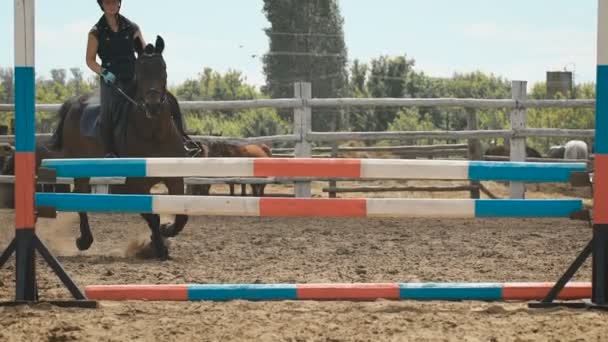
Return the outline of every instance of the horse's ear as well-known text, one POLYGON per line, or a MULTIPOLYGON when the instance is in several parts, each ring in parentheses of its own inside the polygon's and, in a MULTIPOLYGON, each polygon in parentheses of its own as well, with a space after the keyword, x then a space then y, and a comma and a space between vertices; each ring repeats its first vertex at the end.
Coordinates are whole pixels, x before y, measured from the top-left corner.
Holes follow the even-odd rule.
POLYGON ((158 54, 162 54, 165 48, 165 43, 162 37, 161 36, 157 36, 156 42, 155 45, 155 52, 158 54))
POLYGON ((138 36, 135 40, 134 42, 135 46, 135 51, 139 57, 140 56, 143 54, 143 43, 140 37, 138 36))

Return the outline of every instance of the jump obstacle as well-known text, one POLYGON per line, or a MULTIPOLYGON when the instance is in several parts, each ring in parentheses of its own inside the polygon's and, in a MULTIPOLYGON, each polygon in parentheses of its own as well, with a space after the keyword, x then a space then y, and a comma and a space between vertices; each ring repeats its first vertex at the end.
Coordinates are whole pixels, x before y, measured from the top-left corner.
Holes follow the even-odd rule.
MULTIPOLYGON (((34 31, 34 0, 15 0, 15 61, 16 153, 15 174, 16 237, 0 258, 1 267, 12 253, 16 253, 16 303, 38 302, 38 297, 35 273, 35 249, 40 252, 77 300, 72 305, 88 306, 84 296, 63 270, 35 234, 34 171, 35 124, 34 31)), ((347 160, 336 166, 335 161, 292 160, 261 161, 234 160, 238 165, 227 167, 225 161, 221 162, 219 168, 211 170, 224 176, 233 169, 243 173, 235 176, 281 176, 382 177, 393 178, 400 175, 416 179, 416 175, 434 175, 439 178, 462 177, 457 179, 535 181, 565 180, 571 172, 580 171, 580 166, 547 166, 529 168, 531 164, 467 162, 450 165, 431 165, 407 164, 402 161, 383 162, 395 164, 381 166, 377 161, 359 161, 347 160), (286 174, 268 174, 276 172, 279 162, 286 174), (319 174, 299 174, 312 169, 317 170, 319 174)), ((593 239, 563 276, 546 295, 541 304, 548 305, 562 293, 566 299, 575 299, 581 296, 566 296, 565 292, 577 288, 589 296, 587 285, 566 284, 587 257, 593 253, 593 270, 591 300, 594 305, 602 306, 608 303, 608 192, 596 190, 608 188, 608 93, 608 0, 598 0, 599 6, 597 99, 596 104, 596 150, 594 206, 595 210, 593 239)), ((196 172, 188 175, 212 176, 200 167, 191 165, 192 161, 182 161, 176 166, 175 161, 145 159, 109 161, 90 160, 70 161, 55 165, 55 176, 80 176, 145 176, 152 177, 162 175, 177 177, 183 172, 196 172)), ((394 298, 431 292, 438 298, 460 291, 464 294, 504 299, 509 297, 510 285, 497 283, 488 285, 415 285, 393 284, 381 286, 374 284, 360 286, 352 285, 328 285, 324 288, 310 287, 320 291, 314 296, 321 300, 322 295, 340 287, 352 288, 354 293, 366 288, 385 288, 394 298)), ((234 296, 262 291, 269 286, 268 294, 287 286, 289 296, 304 299, 307 285, 191 285, 165 288, 193 296, 234 296)), ((72 211, 75 201, 87 201, 89 212, 97 204, 101 210, 126 209, 109 206, 103 207, 98 203, 115 200, 123 201, 123 197, 89 197, 106 195, 85 195, 77 197, 37 194, 38 205, 47 204, 72 211)), ((561 202, 543 201, 543 206, 552 207, 549 213, 563 215, 567 212, 581 208, 581 203, 574 201, 561 202)), ((153 196, 129 197, 140 207, 144 201, 151 212, 167 210, 172 205, 161 205, 163 201, 153 196)), ((458 202, 467 209, 459 209, 457 215, 477 216, 486 212, 476 208, 487 206, 482 202, 458 202)), ((377 215, 374 202, 339 202, 354 205, 356 214, 377 215), (365 212, 361 209, 365 203, 365 212)), ((257 207, 252 213, 266 214, 275 203, 258 200, 257 207)), ((110 288, 89 287, 87 293, 93 296, 95 292, 109 294, 110 288)), ((546 286, 532 285, 533 290, 545 294, 546 286)), ((247 208, 250 202, 238 202, 236 208, 247 208)), ((294 206, 310 203, 330 203, 326 202, 305 202, 298 199, 294 206)), ((53 161, 45 161, 44 168, 53 167, 53 161)), ((218 208, 217 202, 206 202, 212 208, 218 208)), ((185 210, 185 205, 181 203, 176 207, 185 210)), ((140 294, 145 287, 139 287, 140 294)))
POLYGON ((584 172, 588 169, 586 163, 543 163, 436 160, 365 159, 259 158, 122 158, 118 159, 59 159, 43 160, 41 167, 47 176, 58 177, 233 177, 318 177, 341 178, 381 179, 467 180, 494 181, 563 182, 568 182, 573 172, 584 172))
MULTIPOLYGON (((42 161, 42 168, 46 178, 67 177, 219 177, 333 177, 387 179, 503 180, 523 180, 543 182, 567 182, 573 173, 586 171, 586 163, 547 163, 481 162, 434 160, 335 159, 212 158, 170 158, 126 159, 55 159, 42 161)), ((461 199, 295 199, 218 197, 151 195, 121 195, 37 193, 35 205, 59 211, 116 212, 203 215, 277 217, 414 217, 447 218, 521 217, 568 217, 584 209, 582 200, 483 200, 461 199)))
MULTIPOLYGON (((393 300, 432 300, 455 301, 469 300, 488 301, 520 301, 539 300, 544 298, 554 284, 550 283, 383 283, 339 284, 199 284, 177 285, 107 285, 87 286, 85 292, 88 298, 96 300, 121 301, 130 300, 157 301, 228 301, 233 300, 266 301, 291 300, 372 301, 380 299, 393 300)), ((569 283, 559 295, 559 299, 568 300, 591 298, 591 283, 569 283)))
MULTIPOLYGON (((170 214, 277 217, 414 217, 446 218, 521 217, 567 217, 583 209, 582 200, 481 200, 459 199, 291 199, 148 195, 118 195, 37 193, 35 204, 61 211, 120 212, 170 214)), ((191 159, 161 158, 155 159, 99 159, 89 160, 67 159, 43 160, 42 166, 47 177, 167 177, 201 176, 276 177, 315 177, 451 179, 494 179, 507 180, 532 178, 538 181, 565 182, 569 180, 571 173, 585 171, 585 163, 558 164, 493 162, 392 160, 324 159, 191 159)), ((165 300, 169 301, 288 300, 471 300, 494 301, 539 300, 546 296, 553 284, 540 283, 393 283, 389 284, 201 284, 179 285, 122 285, 88 286, 85 290, 86 297, 96 300, 165 300)), ((591 283, 572 283, 559 293, 560 299, 578 299, 591 297, 591 283)))

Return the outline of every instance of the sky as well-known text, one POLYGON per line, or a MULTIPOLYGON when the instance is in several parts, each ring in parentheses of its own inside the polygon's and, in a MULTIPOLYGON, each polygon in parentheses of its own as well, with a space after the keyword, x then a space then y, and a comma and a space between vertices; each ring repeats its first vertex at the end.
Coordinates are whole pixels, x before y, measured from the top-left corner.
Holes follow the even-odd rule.
MULTIPOLYGON (((526 80, 530 84, 545 80, 546 72, 566 69, 575 72, 575 83, 595 81, 597 0, 458 0, 339 0, 340 8, 345 21, 344 30, 349 62, 357 59, 366 62, 381 55, 405 55, 416 60, 416 69, 432 76, 450 76, 455 72, 484 71, 512 80, 526 80)), ((263 85, 265 80, 260 56, 268 51, 268 38, 262 30, 270 26, 262 12, 263 0, 124 0, 121 13, 139 25, 147 41, 152 42, 160 34, 166 42, 165 57, 167 61, 170 85, 180 83, 189 78, 195 78, 206 66, 221 72, 231 69, 241 71, 251 85, 263 85)), ((50 69, 78 67, 88 71, 85 62, 86 36, 102 14, 94 0, 37 0, 36 5, 36 66, 38 74, 48 78, 50 69)), ((0 67, 12 67, 14 59, 13 38, 13 0, 2 0, 0 4, 0 67)))

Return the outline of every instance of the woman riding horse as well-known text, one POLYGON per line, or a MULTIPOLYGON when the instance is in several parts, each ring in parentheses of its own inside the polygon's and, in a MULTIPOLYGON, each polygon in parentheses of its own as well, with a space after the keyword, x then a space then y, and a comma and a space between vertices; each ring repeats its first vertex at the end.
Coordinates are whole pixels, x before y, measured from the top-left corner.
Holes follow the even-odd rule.
MULTIPOLYGON (((96 0, 104 14, 89 32, 86 55, 87 66, 101 77, 101 134, 106 158, 118 156, 114 142, 114 123, 119 121, 118 116, 124 112, 120 109, 127 99, 114 87, 116 86, 132 96, 134 91, 135 61, 135 52, 139 47, 134 45, 139 44, 143 50, 146 45, 139 26, 119 13, 123 0, 96 0), (96 61, 96 56, 100 57, 101 65, 96 61)), ((167 99, 170 105, 173 118, 179 131, 185 136, 182 117, 176 98, 167 91, 167 99)))
MULTIPOLYGON (((182 158, 187 157, 184 145, 184 136, 177 128, 173 119, 166 89, 167 81, 166 64, 162 55, 165 45, 162 37, 157 37, 155 45, 149 44, 143 50, 140 43, 135 44, 138 56, 135 62, 134 72, 135 78, 133 103, 127 103, 125 113, 126 127, 124 132, 114 132, 115 147, 118 156, 130 158, 154 158, 165 157, 182 158)), ((60 120, 55 132, 51 148, 65 158, 99 158, 104 156, 104 147, 99 140, 81 131, 84 114, 91 100, 92 94, 72 98, 63 104, 59 111, 60 120)), ((162 237, 174 237, 183 229, 189 218, 185 215, 176 215, 174 223, 161 225, 159 215, 146 213, 142 214, 152 233, 151 239, 160 259, 165 260, 169 257, 167 248, 162 241, 162 237)), ((130 194, 148 194, 153 185, 163 182, 171 195, 184 195, 184 178, 172 177, 148 177, 146 178, 127 178, 125 185, 117 188, 115 193, 130 194)), ((87 250, 93 242, 93 238, 86 213, 80 212, 80 236, 77 240, 77 245, 80 250, 87 250)), ((74 193, 90 193, 89 178, 75 178, 74 193)))

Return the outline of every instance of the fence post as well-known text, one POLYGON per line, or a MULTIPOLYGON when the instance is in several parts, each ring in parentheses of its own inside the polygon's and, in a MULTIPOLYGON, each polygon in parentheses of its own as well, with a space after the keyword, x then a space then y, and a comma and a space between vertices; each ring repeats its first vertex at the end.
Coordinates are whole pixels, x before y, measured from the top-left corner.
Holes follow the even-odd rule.
MULTIPOLYGON (((311 83, 305 82, 299 82, 294 84, 294 89, 295 97, 303 100, 304 104, 303 106, 294 109, 294 134, 299 137, 299 141, 296 143, 294 153, 296 158, 307 158, 311 156, 311 146, 307 139, 308 134, 312 129, 311 107, 309 105, 307 100, 311 99, 312 96, 311 83)), ((311 182, 295 182, 294 189, 295 193, 295 197, 311 197, 311 182)))
MULTIPOLYGON (((338 130, 338 115, 340 115, 340 111, 338 113, 333 115, 332 120, 330 124, 330 131, 333 132, 337 132, 338 130)), ((331 157, 333 158, 337 158, 338 156, 338 142, 332 142, 331 145, 331 157)), ((329 183, 329 187, 330 189, 335 188, 337 188, 337 181, 332 179, 329 183)), ((336 198, 337 196, 336 192, 331 192, 331 190, 328 194, 329 198, 336 198)))
MULTIPOLYGON (((468 139, 468 160, 481 160, 482 158, 481 144, 479 139, 468 139)), ((467 130, 474 131, 478 129, 477 115, 475 109, 467 109, 467 130)), ((480 199, 480 181, 470 181, 470 185, 474 187, 470 192, 470 199, 480 199)))
MULTIPOLYGON (((526 137, 511 137, 510 142, 510 161, 525 161, 526 157, 526 137)), ((512 130, 516 131, 526 127, 526 109, 519 105, 510 114, 512 130)), ((527 93, 527 81, 512 81, 512 99, 518 101, 522 101, 526 99, 527 93)), ((522 182, 510 182, 510 194, 512 199, 521 199, 525 198, 525 184, 522 182)))

